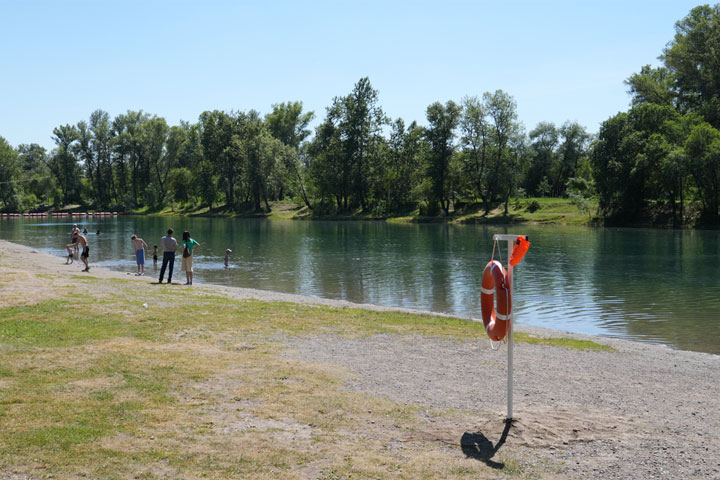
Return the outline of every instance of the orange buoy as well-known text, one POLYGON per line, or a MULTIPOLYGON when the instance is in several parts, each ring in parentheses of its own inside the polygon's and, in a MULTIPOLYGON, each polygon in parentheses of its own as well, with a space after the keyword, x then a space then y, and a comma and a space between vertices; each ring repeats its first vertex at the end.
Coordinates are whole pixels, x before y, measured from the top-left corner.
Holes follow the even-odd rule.
POLYGON ((514 244, 509 263, 513 267, 517 265, 521 261, 528 250, 531 243, 528 241, 526 236, 518 236, 514 244))
POLYGON ((506 335, 511 312, 511 304, 510 281, 501 263, 493 260, 487 264, 483 273, 481 291, 481 303, 482 317, 487 333, 491 340, 496 341, 501 341, 506 335), (497 313, 495 309, 495 297, 497 294, 497 313))

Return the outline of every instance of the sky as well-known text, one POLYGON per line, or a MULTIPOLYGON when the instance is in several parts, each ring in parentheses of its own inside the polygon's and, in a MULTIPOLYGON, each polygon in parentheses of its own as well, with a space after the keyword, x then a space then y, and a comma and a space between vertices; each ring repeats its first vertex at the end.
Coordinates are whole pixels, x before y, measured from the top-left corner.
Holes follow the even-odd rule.
POLYGON ((53 128, 86 120, 98 108, 113 116, 136 109, 165 118, 170 125, 196 121, 204 110, 271 112, 273 104, 301 100, 306 111, 314 111, 317 125, 334 97, 348 95, 360 78, 367 76, 379 94, 379 103, 388 117, 424 124, 427 105, 502 90, 516 99, 518 118, 529 132, 542 120, 559 124, 574 120, 594 134, 604 120, 630 107, 625 80, 647 63, 658 67, 663 48, 674 38, 674 24, 702 2, 680 0, 468 1, 342 1, 183 1, 78 1, 0 0, 0 135, 13 145, 37 143, 51 150, 53 128))

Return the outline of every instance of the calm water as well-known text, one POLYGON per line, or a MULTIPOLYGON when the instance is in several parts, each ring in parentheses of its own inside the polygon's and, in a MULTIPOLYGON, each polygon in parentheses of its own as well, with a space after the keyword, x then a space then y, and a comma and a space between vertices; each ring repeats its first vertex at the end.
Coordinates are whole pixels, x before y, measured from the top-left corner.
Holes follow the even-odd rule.
MULTIPOLYGON (((382 305, 428 310, 478 318, 480 314, 480 285, 483 268, 491 257, 493 233, 528 234, 533 246, 515 272, 517 323, 590 334, 619 337, 720 354, 720 231, 677 231, 548 226, 507 227, 387 224, 380 222, 322 222, 239 219, 122 217, 78 222, 92 233, 101 229, 102 235, 88 234, 92 264, 132 273, 136 269, 130 237, 135 232, 152 247, 170 226, 178 233, 187 228, 200 243, 195 260, 195 281, 285 292, 382 305), (224 269, 223 258, 226 247, 233 250, 230 269, 224 269)), ((17 219, 0 221, 0 238, 21 243, 61 256, 73 220, 17 219)), ((185 281, 176 261, 176 280, 185 281)), ((154 276, 151 259, 148 274, 154 276)))

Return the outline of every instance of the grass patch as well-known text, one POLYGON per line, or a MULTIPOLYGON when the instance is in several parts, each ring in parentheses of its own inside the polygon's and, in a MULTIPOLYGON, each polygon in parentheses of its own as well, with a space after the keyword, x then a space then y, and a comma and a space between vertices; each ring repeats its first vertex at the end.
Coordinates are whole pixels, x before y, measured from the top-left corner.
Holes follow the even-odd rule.
POLYGON ((561 348, 579 350, 602 351, 609 351, 614 352, 618 350, 610 346, 596 343, 592 341, 575 339, 564 337, 539 337, 517 331, 514 335, 514 340, 520 343, 551 346, 561 348))

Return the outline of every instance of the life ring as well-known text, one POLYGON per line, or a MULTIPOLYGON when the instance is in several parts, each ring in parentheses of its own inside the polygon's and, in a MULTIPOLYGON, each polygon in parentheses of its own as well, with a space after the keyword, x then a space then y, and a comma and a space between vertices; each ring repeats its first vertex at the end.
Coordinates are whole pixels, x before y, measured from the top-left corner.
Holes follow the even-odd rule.
POLYGON ((506 336, 511 315, 511 303, 510 282, 505 270, 500 262, 496 261, 490 261, 486 266, 483 273, 481 289, 481 306, 483 322, 487 333, 491 340, 496 341, 500 341, 506 336), (495 310, 495 297, 497 294, 497 313, 495 310))

